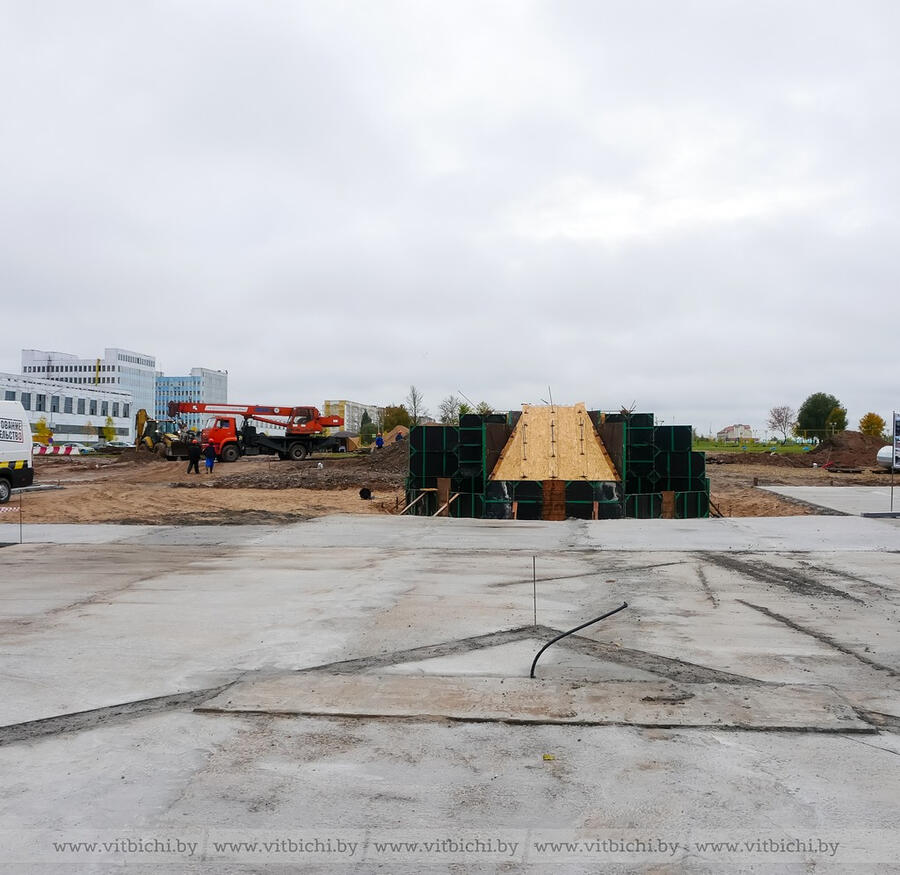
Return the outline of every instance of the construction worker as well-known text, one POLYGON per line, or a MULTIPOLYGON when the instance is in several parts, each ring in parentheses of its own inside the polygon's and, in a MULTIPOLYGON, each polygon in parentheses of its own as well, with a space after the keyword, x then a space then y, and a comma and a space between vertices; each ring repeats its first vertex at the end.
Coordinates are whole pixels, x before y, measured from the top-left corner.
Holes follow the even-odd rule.
POLYGON ((201 457, 201 448, 197 439, 195 439, 188 445, 188 456, 189 462, 187 470, 187 474, 193 472, 199 475, 199 461, 201 457))
POLYGON ((206 471, 211 474, 213 470, 216 458, 216 452, 215 447, 212 443, 208 443, 203 451, 203 455, 205 458, 205 463, 206 471))
POLYGON ((375 442, 376 449, 381 449, 384 445, 384 439, 382 434, 378 433, 376 437, 375 442))

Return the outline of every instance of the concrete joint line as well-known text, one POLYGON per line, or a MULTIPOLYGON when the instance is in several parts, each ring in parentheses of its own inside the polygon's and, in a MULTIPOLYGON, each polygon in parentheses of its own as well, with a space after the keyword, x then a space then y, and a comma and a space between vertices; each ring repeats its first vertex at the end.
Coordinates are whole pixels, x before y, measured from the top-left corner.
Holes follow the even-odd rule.
POLYGON ((116 723, 155 713, 194 707, 224 692, 233 683, 229 683, 218 687, 161 696, 83 711, 54 716, 0 727, 0 746, 70 732, 89 730, 110 723, 116 723))
POLYGON ((877 662, 840 643, 830 636, 800 624, 763 606, 753 604, 737 598, 736 601, 781 623, 796 631, 803 633, 836 650, 855 659, 864 664, 879 671, 883 671, 894 677, 900 677, 900 673, 894 669, 877 662))

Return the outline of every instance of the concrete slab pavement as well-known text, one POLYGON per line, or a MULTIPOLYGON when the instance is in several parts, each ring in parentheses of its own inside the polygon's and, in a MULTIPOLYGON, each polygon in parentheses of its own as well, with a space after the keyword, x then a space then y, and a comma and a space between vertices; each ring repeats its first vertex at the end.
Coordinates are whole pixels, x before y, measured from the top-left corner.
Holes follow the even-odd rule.
POLYGON ((501 860, 472 851, 377 850, 374 840, 479 834, 520 844, 503 871, 630 871, 665 865, 681 871, 887 871, 900 856, 896 832, 900 778, 900 566, 896 525, 846 516, 748 520, 495 524, 471 521, 341 517, 278 528, 39 527, 46 542, 0 549, 0 766, 7 781, 0 805, 0 856, 22 871, 307 871, 336 866, 347 871, 496 871, 501 860), (114 849, 100 860, 83 851, 54 850, 52 841, 135 835, 187 840, 199 833, 202 849, 154 858, 114 849), (366 856, 258 850, 215 842, 328 836, 357 835, 366 856), (549 832, 562 841, 655 837, 679 845, 672 854, 538 849, 535 837, 549 832), (631 607, 542 658, 537 683, 525 679, 533 646, 625 600, 631 607), (570 711, 623 726, 513 724, 540 699, 556 714, 570 711), (344 695, 334 701, 354 717, 286 715, 309 703, 311 677, 344 695), (193 709, 268 690, 285 694, 255 703, 264 714, 202 713, 193 709), (838 849, 761 850, 769 839, 838 842, 838 849), (696 728, 638 728, 640 721, 675 722, 679 714, 696 728), (706 839, 743 841, 742 850, 699 848, 706 839), (698 725, 704 711, 730 723, 730 731, 698 725), (532 555, 536 556, 538 629, 533 628, 532 555), (505 711, 496 689, 518 690, 505 711), (664 699, 672 690, 692 693, 681 703, 664 699))
MULTIPOLYGON (((891 507, 891 491, 888 485, 882 486, 857 486, 835 487, 817 486, 813 487, 793 486, 769 486, 759 487, 771 492, 817 507, 853 516, 858 516, 868 513, 888 513, 891 507)), ((900 488, 895 489, 894 504, 895 510, 900 511, 900 488)))
MULTIPOLYGON (((95 544, 130 543, 167 546, 253 546, 339 548, 348 545, 369 549, 408 548, 472 551, 539 552, 543 550, 615 550, 648 552, 694 550, 740 551, 753 550, 815 551, 820 550, 859 551, 900 549, 900 522, 891 520, 840 520, 824 516, 679 520, 568 520, 550 525, 540 522, 335 515, 284 526, 144 526, 24 524, 24 543, 95 544)), ((0 524, 0 543, 18 543, 19 525, 0 524)))
POLYGON ((872 725, 858 718, 851 707, 828 687, 779 685, 678 684, 655 681, 604 681, 569 683, 517 677, 354 675, 313 672, 239 683, 196 707, 203 712, 414 718, 447 718, 466 721, 594 725, 627 725, 645 727, 686 727, 875 732, 872 725))

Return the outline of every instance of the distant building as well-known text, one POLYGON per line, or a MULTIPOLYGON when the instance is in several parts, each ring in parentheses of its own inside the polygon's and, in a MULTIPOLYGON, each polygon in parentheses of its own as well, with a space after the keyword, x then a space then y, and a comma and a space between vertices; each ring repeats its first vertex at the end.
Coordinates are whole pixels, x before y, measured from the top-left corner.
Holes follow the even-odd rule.
POLYGON ((344 430, 354 435, 359 435, 363 413, 367 412, 372 423, 377 426, 382 421, 385 408, 346 400, 325 400, 322 413, 326 416, 341 416, 344 420, 344 430))
MULTIPOLYGON (((111 418, 116 440, 133 441, 133 404, 131 394, 106 384, 79 384, 15 374, 0 374, 0 399, 21 402, 26 411, 33 431, 39 420, 43 419, 51 430, 55 443, 74 442, 89 444, 99 443, 101 437, 99 429, 107 425, 107 417, 111 418)), ((80 372, 62 372, 74 376, 80 372)))
MULTIPOLYGON (((166 376, 159 372, 156 378, 156 398, 154 408, 156 419, 168 419, 168 401, 199 403, 225 403, 228 399, 228 371, 203 368, 192 368, 188 376, 166 376)), ((179 414, 177 418, 193 428, 201 428, 209 415, 208 414, 179 414)))
POLYGON ((753 440, 752 428, 748 425, 742 424, 733 424, 719 431, 716 436, 716 440, 722 442, 733 441, 737 442, 753 440))
POLYGON ((22 374, 27 377, 54 380, 82 387, 92 386, 96 389, 127 392, 131 394, 134 411, 142 408, 150 412, 154 410, 156 382, 156 358, 148 354, 117 348, 106 348, 102 358, 84 358, 68 353, 27 349, 22 350, 22 374))

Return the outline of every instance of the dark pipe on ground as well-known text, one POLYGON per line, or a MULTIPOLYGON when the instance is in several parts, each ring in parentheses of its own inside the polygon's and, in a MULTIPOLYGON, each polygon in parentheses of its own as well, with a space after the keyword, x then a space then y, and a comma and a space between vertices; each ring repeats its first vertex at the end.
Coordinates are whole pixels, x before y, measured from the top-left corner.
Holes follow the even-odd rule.
POLYGON ((535 669, 539 658, 549 647, 558 641, 608 617, 628 607, 628 603, 624 601, 622 605, 594 619, 588 621, 568 631, 562 633, 554 638, 539 650, 534 659, 531 667, 530 678, 534 680, 535 674, 535 669))

